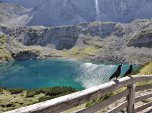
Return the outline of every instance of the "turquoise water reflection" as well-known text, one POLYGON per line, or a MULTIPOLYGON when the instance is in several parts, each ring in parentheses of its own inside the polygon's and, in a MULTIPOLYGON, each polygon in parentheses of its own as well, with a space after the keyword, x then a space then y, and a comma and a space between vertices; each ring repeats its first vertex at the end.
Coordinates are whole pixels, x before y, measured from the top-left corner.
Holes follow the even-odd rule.
MULTIPOLYGON (((22 88, 27 88, 27 89, 44 87, 65 86, 69 86, 75 88, 79 90, 86 88, 87 88, 107 82, 112 73, 116 70, 117 66, 117 65, 96 64, 79 62, 75 61, 57 60, 28 60, 30 61, 26 61, 18 62, 20 61, 10 62, 6 64, 0 65, 0 86, 11 88, 19 87, 22 88)), ((127 65, 123 65, 121 74, 125 73, 129 66, 127 65)), ((138 67, 134 67, 135 70, 138 67)))

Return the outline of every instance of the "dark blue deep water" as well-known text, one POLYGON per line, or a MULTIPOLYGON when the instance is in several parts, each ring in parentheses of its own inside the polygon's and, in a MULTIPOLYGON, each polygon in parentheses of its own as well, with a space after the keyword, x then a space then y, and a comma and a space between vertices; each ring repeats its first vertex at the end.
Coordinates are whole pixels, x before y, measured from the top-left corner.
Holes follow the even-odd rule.
MULTIPOLYGON (((29 89, 36 88, 44 87, 65 86, 69 86, 75 88, 79 90, 86 88, 87 88, 107 82, 112 73, 115 71, 118 65, 102 64, 96 64, 80 62, 75 61, 59 60, 31 60, 27 61, 20 61, 10 62, 6 64, 0 64, 0 87, 14 88, 17 87, 29 89)), ((126 64, 127 65, 123 65, 121 74, 124 74, 126 70, 130 67, 126 64)), ((135 67, 134 65, 134 69, 137 69, 136 65, 135 67)))

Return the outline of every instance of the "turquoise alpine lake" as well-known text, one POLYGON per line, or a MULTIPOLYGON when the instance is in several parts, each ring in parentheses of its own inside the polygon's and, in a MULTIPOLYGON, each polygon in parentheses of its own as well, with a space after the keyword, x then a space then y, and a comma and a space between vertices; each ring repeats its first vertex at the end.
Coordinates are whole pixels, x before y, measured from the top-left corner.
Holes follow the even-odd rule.
MULTIPOLYGON (((81 90, 87 88, 97 85, 104 84, 102 83, 108 82, 109 77, 110 77, 117 68, 118 64, 117 65, 105 64, 100 63, 96 64, 83 62, 64 60, 52 60, 48 59, 50 60, 38 60, 18 61, 11 62, 4 64, 0 64, 0 87, 13 88, 22 88, 29 89, 47 87, 62 86, 66 86, 76 88, 77 90, 81 90)), ((122 66, 122 70, 121 75, 122 75, 128 70, 129 66, 130 65, 125 64, 122 66)), ((138 69, 138 66, 133 66, 134 70, 138 69)))

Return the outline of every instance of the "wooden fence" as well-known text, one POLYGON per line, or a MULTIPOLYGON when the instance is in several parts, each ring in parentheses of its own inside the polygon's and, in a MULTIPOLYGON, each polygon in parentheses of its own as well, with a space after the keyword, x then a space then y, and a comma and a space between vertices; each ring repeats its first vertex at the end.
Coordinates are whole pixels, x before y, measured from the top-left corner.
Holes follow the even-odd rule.
POLYGON ((59 113, 77 106, 85 103, 91 100, 105 95, 109 93, 119 89, 123 87, 127 87, 126 90, 125 90, 102 101, 92 106, 76 111, 76 113, 93 113, 102 109, 115 102, 120 99, 124 97, 127 97, 125 101, 121 104, 107 112, 108 113, 117 113, 122 110, 126 108, 127 113, 135 113, 143 110, 147 108, 152 106, 152 102, 147 103, 137 108, 134 107, 136 103, 148 98, 152 97, 152 92, 149 92, 151 93, 140 96, 135 97, 135 92, 142 91, 149 89, 152 89, 152 84, 145 85, 141 86, 136 86, 135 83, 140 82, 149 81, 147 80, 152 80, 152 75, 143 75, 145 76, 138 75, 140 76, 136 75, 135 76, 127 77, 122 78, 118 80, 111 81, 107 83, 97 86, 81 91, 71 94, 57 98, 43 102, 32 105, 7 112, 5 113, 59 113))

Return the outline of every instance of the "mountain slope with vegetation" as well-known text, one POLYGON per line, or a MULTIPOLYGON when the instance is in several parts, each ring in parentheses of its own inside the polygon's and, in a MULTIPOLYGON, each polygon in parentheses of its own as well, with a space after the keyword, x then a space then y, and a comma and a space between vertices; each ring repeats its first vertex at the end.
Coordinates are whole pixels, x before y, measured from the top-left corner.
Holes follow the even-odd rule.
MULTIPOLYGON (((140 20, 127 24, 108 22, 98 22, 98 21, 87 23, 81 23, 77 25, 69 26, 46 27, 42 26, 28 26, 16 28, 12 28, 5 26, 0 26, 2 33, 6 35, 7 45, 7 49, 11 55, 15 55, 25 50, 31 51, 32 54, 35 50, 40 52, 36 58, 58 58, 69 59, 86 60, 96 62, 103 62, 124 63, 128 63, 144 65, 146 63, 152 60, 152 50, 151 46, 152 40, 151 32, 152 28, 152 19, 148 20, 140 20)), ((24 58, 24 55, 20 54, 21 59, 30 59, 30 57, 24 58)))
POLYGON ((152 75, 152 61, 146 64, 140 69, 138 74, 141 75, 152 75))
POLYGON ((0 113, 7 111, 16 109, 22 107, 34 104, 40 102, 55 98, 56 98, 60 96, 66 95, 71 93, 76 92, 76 90, 72 88, 68 87, 55 87, 51 88, 40 88, 29 90, 27 90, 19 88, 14 88, 8 89, 4 88, 0 88, 0 113))
POLYGON ((12 59, 12 58, 9 51, 7 50, 6 45, 7 47, 6 42, 6 37, 7 36, 4 35, 0 36, 0 62, 3 61, 7 61, 12 59))
MULTIPOLYGON (((0 12, 3 12, 0 15, 0 36, 5 35, 6 38, 5 42, 7 46, 6 49, 1 52, 1 54, 6 54, 10 57, 6 58, 1 58, 0 61, 5 61, 10 59, 21 60, 40 58, 58 58, 69 59, 69 58, 81 60, 86 60, 94 62, 105 62, 122 63, 139 64, 143 65, 148 62, 152 60, 152 37, 151 33, 152 29, 151 24, 152 26, 152 19, 147 19, 137 20, 130 23, 125 23, 127 24, 121 23, 96 21, 92 22, 80 23, 76 25, 64 26, 49 27, 39 26, 26 26, 28 22, 32 22, 33 16, 37 15, 37 11, 41 11, 43 12, 44 5, 40 10, 36 6, 32 9, 27 9, 19 5, 11 3, 0 3, 0 12), (25 54, 25 50, 30 52, 26 52, 26 59, 24 56, 25 54), (17 58, 13 56, 20 56, 17 58), (24 54, 19 54, 23 52, 24 54), (29 55, 32 53, 34 55, 29 55)), ((73 4, 73 1, 68 1, 66 0, 61 2, 62 3, 63 2, 65 6, 68 5, 73 4)), ((47 1, 48 5, 50 3, 58 5, 60 2, 52 1, 47 1)), ((122 3, 130 5, 133 2, 123 1, 122 3)), ((138 4, 144 6, 143 3, 147 4, 152 2, 147 1, 142 3, 138 4)), ((47 6, 46 1, 41 1, 47 6)), ((23 4, 20 2, 23 6, 26 2, 24 0, 23 4)), ((74 2, 75 6, 79 5, 74 2)), ((105 4, 109 2, 103 1, 105 4)), ((72 10, 72 6, 68 8, 72 10)), ((136 3, 136 0, 134 0, 133 3, 136 3)), ((124 9, 124 12, 128 11, 124 9)), ((16 0, 15 3, 19 2, 16 0)), ((31 5, 34 3, 32 1, 31 5)), ((39 2, 34 2, 37 4, 39 2)), ((82 1, 85 3, 86 1, 82 1)), ((116 3, 119 1, 117 0, 116 3)))

